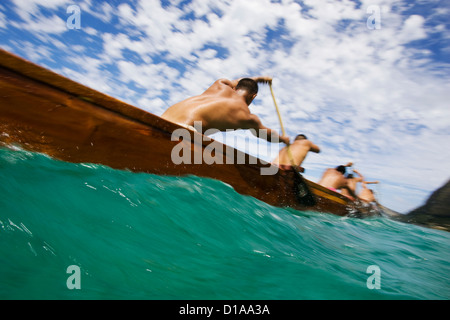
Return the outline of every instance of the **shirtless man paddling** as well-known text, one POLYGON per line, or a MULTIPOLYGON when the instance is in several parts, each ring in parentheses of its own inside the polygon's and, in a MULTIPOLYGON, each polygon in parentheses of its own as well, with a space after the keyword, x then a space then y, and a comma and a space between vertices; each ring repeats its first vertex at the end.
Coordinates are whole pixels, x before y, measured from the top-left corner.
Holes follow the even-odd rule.
MULTIPOLYGON (((317 183, 332 190, 335 191, 346 188, 348 191, 348 182, 345 176, 346 168, 352 166, 351 162, 345 165, 346 166, 341 165, 335 168, 331 168, 326 170, 322 176, 321 180, 317 183)), ((356 195, 352 194, 353 197, 356 197, 356 195)))
POLYGON ((360 177, 356 177, 352 174, 348 174, 347 177, 347 188, 343 188, 341 191, 342 194, 352 199, 353 200, 355 200, 356 191, 357 187, 357 183, 361 183, 364 181, 364 177, 362 175, 358 170, 354 169, 353 168, 353 173, 357 174, 360 177))
POLYGON ((364 201, 368 203, 374 202, 378 202, 377 201, 374 195, 373 190, 370 189, 365 185, 370 184, 376 184, 379 182, 377 181, 371 182, 363 181, 362 184, 362 189, 358 195, 359 198, 364 201))
POLYGON ((303 134, 298 134, 293 143, 289 147, 285 147, 281 149, 278 156, 272 162, 272 163, 282 167, 288 167, 294 165, 300 167, 302 163, 306 157, 309 151, 310 152, 320 153, 320 148, 312 142, 303 134))
POLYGON ((219 79, 214 84, 201 94, 187 99, 175 104, 167 109, 161 117, 170 121, 186 127, 193 128, 196 121, 202 122, 202 133, 210 129, 216 129, 220 131, 224 131, 228 129, 254 129, 257 137, 259 137, 262 130, 266 130, 267 136, 262 135, 261 138, 265 138, 268 142, 280 142, 289 143, 289 137, 278 135, 277 131, 264 126, 258 116, 250 113, 249 106, 256 96, 258 91, 258 83, 270 83, 273 79, 269 77, 256 77, 252 78, 245 78, 237 80, 219 79))

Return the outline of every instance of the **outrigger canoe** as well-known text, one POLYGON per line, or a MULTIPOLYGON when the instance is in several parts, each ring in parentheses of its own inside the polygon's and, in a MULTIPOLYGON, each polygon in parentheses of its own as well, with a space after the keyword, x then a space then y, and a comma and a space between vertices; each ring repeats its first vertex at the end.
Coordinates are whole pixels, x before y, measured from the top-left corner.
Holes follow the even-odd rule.
POLYGON ((173 139, 172 133, 182 127, 136 107, 89 88, 5 51, 0 49, 0 144, 4 146, 18 146, 25 150, 42 153, 59 160, 76 163, 92 163, 105 165, 117 169, 161 175, 183 176, 192 175, 220 180, 230 185, 240 194, 251 196, 274 206, 291 208, 301 210, 324 212, 344 216, 355 213, 364 216, 376 213, 364 205, 306 179, 293 170, 279 170, 274 175, 262 175, 260 170, 271 169, 271 164, 226 145, 221 149, 216 146, 221 143, 190 130, 191 139, 173 139), (195 152, 204 151, 211 143, 215 143, 214 154, 203 152, 217 161, 204 160, 200 163, 176 163, 172 159, 172 152, 179 143, 188 144, 194 158, 195 152), (245 161, 230 161, 230 156, 234 159, 245 159, 245 161))

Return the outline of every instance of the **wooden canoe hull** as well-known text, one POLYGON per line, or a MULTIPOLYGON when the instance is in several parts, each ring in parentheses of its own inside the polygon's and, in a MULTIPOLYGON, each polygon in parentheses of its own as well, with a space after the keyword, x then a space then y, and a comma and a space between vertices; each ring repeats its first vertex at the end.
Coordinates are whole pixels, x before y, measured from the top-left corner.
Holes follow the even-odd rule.
POLYGON ((0 143, 7 145, 17 145, 26 150, 43 153, 60 160, 77 163, 94 163, 106 165, 114 168, 163 175, 195 175, 220 180, 232 186, 237 192, 254 197, 275 206, 332 213, 343 216, 356 206, 345 197, 313 182, 305 180, 316 201, 315 205, 308 206, 299 202, 295 193, 293 172, 280 170, 274 175, 261 175, 260 169, 271 165, 195 132, 190 132, 191 140, 172 141, 172 132, 181 127, 140 109, 86 87, 0 49, 0 143), (193 160, 195 152, 199 152, 204 156, 202 164, 175 164, 171 157, 173 148, 179 143, 187 143, 193 160), (215 149, 215 155, 204 153, 205 148, 212 142, 223 147, 215 149), (227 164, 231 157, 245 159, 245 164, 227 164), (210 164, 205 164, 213 155, 215 159, 223 159, 210 164))

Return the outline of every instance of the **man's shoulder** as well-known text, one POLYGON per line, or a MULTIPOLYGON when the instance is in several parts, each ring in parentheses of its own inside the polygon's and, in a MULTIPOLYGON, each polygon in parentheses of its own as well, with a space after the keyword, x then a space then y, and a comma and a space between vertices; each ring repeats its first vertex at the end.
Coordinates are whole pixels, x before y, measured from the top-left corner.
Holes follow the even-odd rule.
POLYGON ((303 139, 305 140, 296 140, 292 143, 293 145, 306 146, 310 146, 315 145, 309 140, 303 139))
POLYGON ((225 85, 227 83, 227 79, 223 78, 219 78, 221 79, 217 79, 211 86, 211 87, 221 85, 225 85))
POLYGON ((235 92, 232 87, 230 81, 226 79, 219 79, 214 82, 204 93, 205 94, 214 94, 228 96, 232 96, 235 92))
POLYGON ((233 85, 232 81, 228 79, 224 78, 219 78, 221 79, 216 80, 211 87, 224 88, 228 88, 232 89, 233 85))

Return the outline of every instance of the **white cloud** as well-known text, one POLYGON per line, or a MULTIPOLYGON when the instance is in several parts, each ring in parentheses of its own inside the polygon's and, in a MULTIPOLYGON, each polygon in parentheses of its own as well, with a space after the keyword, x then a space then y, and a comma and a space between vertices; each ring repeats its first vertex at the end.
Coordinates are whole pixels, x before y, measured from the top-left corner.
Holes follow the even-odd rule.
MULTIPOLYGON (((0 11, 0 28, 6 28, 7 24, 7 20, 5 15, 4 13, 0 11)), ((1 6, 0 9, 1 11, 1 6)))
POLYGON ((81 29, 88 34, 93 36, 97 36, 99 32, 95 29, 91 27, 85 27, 81 29))
POLYGON ((167 79, 173 79, 179 74, 176 70, 171 68, 164 64, 136 65, 128 61, 122 61, 124 60, 118 62, 118 67, 121 73, 122 80, 125 82, 133 82, 142 88, 152 92, 151 96, 156 96, 159 94, 171 84, 167 79))
POLYGON ((138 100, 136 106, 142 109, 150 112, 156 114, 161 114, 170 106, 165 101, 159 98, 152 99, 143 97, 138 100))
POLYGON ((406 43, 416 40, 422 39, 426 37, 426 32, 423 25, 425 20, 422 16, 418 15, 412 15, 404 21, 403 27, 399 34, 400 40, 406 43))
POLYGON ((54 0, 50 1, 46 0, 11 0, 14 4, 16 8, 16 12, 24 21, 29 21, 31 15, 36 16, 40 14, 40 8, 44 8, 52 10, 55 10, 60 7, 65 6, 72 4, 70 0, 54 0))
POLYGON ((103 3, 99 5, 95 0, 93 4, 91 0, 86 0, 86 1, 79 3, 82 14, 87 13, 100 20, 105 23, 110 23, 112 19, 116 14, 116 9, 108 3, 107 2, 103 2, 103 3))
POLYGON ((32 60, 33 61, 40 61, 51 58, 52 54, 50 49, 48 47, 44 46, 37 46, 32 43, 28 41, 24 41, 20 42, 16 41, 13 41, 13 44, 27 55, 28 59, 32 60))
POLYGON ((42 14, 40 10, 42 8, 50 10, 55 10, 61 7, 67 6, 71 1, 63 0, 56 0, 52 1, 40 0, 12 0, 15 6, 15 11, 17 15, 21 17, 22 21, 17 21, 11 22, 11 25, 17 28, 30 31, 30 32, 42 34, 59 34, 67 31, 66 21, 59 16, 54 14, 49 17, 42 14))
POLYGON ((48 18, 46 17, 39 17, 38 19, 34 19, 30 16, 28 20, 23 23, 11 22, 11 25, 17 28, 20 28, 32 32, 44 34, 48 35, 49 34, 59 34, 67 31, 66 21, 55 15, 48 18))

